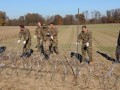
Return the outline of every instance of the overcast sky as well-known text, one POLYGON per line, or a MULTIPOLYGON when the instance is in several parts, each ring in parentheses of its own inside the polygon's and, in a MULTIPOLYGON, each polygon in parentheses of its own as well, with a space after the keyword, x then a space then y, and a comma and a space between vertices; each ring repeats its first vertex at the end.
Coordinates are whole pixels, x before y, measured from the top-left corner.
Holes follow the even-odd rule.
POLYGON ((27 13, 38 13, 44 16, 44 17, 53 15, 58 14, 62 15, 63 16, 67 15, 68 14, 73 14, 73 15, 77 13, 77 9, 79 8, 81 13, 86 10, 88 10, 90 12, 94 10, 98 10, 99 11, 103 14, 105 14, 105 11, 108 10, 119 8, 120 8, 120 0, 0 0, 0 11, 5 11, 8 17, 12 19, 14 18, 18 18, 18 17, 26 14, 27 13))

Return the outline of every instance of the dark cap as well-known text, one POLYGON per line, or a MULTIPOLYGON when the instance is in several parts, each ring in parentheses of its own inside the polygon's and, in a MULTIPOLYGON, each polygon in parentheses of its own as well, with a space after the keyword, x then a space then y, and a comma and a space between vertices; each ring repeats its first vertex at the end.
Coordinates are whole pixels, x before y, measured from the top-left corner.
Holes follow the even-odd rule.
POLYGON ((24 25, 18 25, 22 28, 24 28, 24 25))
POLYGON ((83 27, 82 25, 82 29, 85 28, 85 29, 88 28, 84 25, 83 27))

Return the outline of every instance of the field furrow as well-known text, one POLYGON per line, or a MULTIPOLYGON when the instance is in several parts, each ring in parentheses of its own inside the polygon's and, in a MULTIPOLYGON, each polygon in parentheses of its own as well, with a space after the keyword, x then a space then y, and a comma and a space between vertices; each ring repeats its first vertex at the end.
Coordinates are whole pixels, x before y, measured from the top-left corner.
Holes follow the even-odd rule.
MULTIPOLYGON (((35 51, 30 58, 26 59, 24 59, 20 58, 21 53, 22 49, 22 40, 20 44, 17 44, 18 37, 19 27, 13 26, 9 27, 9 26, 0 27, 0 46, 4 46, 3 45, 7 47, 6 51, 1 55, 0 56, 0 90, 119 90, 120 82, 120 72, 119 74, 120 68, 120 64, 116 64, 112 62, 115 57, 115 53, 116 43, 118 35, 119 29, 119 24, 97 24, 93 25, 87 25, 88 29, 92 31, 93 39, 93 64, 90 65, 86 63, 82 64, 80 64, 79 60, 74 57, 70 59, 70 52, 76 52, 77 50, 77 44, 76 46, 77 38, 77 34, 79 34, 81 30, 81 24, 79 27, 79 33, 77 33, 77 26, 75 25, 67 26, 58 26, 59 33, 58 35, 59 49, 60 55, 52 54, 49 60, 44 60, 42 54, 41 56, 40 52, 36 52, 37 49, 35 47, 37 44, 35 37, 34 39, 33 37, 35 33, 36 26, 25 26, 30 30, 32 38, 32 44, 31 48, 35 51)), ((81 55, 81 42, 78 46, 78 50, 81 55)))

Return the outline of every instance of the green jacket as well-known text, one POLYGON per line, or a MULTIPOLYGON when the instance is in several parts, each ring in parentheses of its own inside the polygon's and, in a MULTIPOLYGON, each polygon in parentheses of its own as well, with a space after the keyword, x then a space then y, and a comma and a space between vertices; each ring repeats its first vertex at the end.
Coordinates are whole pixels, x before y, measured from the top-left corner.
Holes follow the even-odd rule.
POLYGON ((52 28, 50 28, 51 35, 53 36, 53 39, 57 39, 58 32, 58 28, 56 27, 52 28))
POLYGON ((85 34, 82 30, 78 37, 78 41, 79 43, 82 39, 82 44, 84 44, 88 42, 91 46, 92 44, 92 32, 91 31, 87 31, 85 34))
POLYGON ((41 34, 41 38, 43 41, 50 40, 51 40, 51 33, 49 28, 48 27, 46 28, 41 30, 40 36, 41 34))
POLYGON ((42 29, 43 28, 38 26, 35 31, 35 34, 37 37, 38 38, 42 37, 40 35, 42 29))
POLYGON ((29 32, 29 30, 25 28, 24 31, 20 31, 19 34, 19 38, 21 41, 22 36, 24 41, 31 40, 30 30, 29 32))

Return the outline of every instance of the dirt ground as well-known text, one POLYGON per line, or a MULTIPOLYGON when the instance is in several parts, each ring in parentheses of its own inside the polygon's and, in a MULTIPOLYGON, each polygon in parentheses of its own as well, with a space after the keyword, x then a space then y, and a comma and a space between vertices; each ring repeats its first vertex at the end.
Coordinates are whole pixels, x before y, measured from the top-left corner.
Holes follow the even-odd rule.
MULTIPOLYGON (((37 45, 36 40, 37 39, 33 38, 35 31, 36 26, 25 26, 30 30, 32 37, 32 44, 31 48, 34 49, 34 52, 31 57, 27 59, 23 59, 19 58, 22 50, 22 41, 21 44, 17 44, 18 37, 17 36, 19 31, 19 27, 7 26, 0 27, 0 46, 6 46, 7 50, 0 56, 0 90, 120 90, 120 64, 118 63, 114 63, 115 55, 116 42, 117 40, 119 28, 119 24, 98 24, 94 25, 87 25, 88 29, 92 31, 93 39, 93 56, 94 60, 92 64, 90 65, 86 63, 80 64, 80 63, 75 57, 71 58, 70 55, 71 52, 76 52, 77 31, 77 26, 58 26, 59 30, 58 41, 59 39, 59 49, 60 55, 52 54, 49 60, 44 60, 42 55, 38 52, 36 50, 38 50, 34 47, 37 45)), ((81 55, 81 44, 79 44, 79 52, 81 55)), ((79 26, 79 33, 81 30, 81 26, 79 26)))

